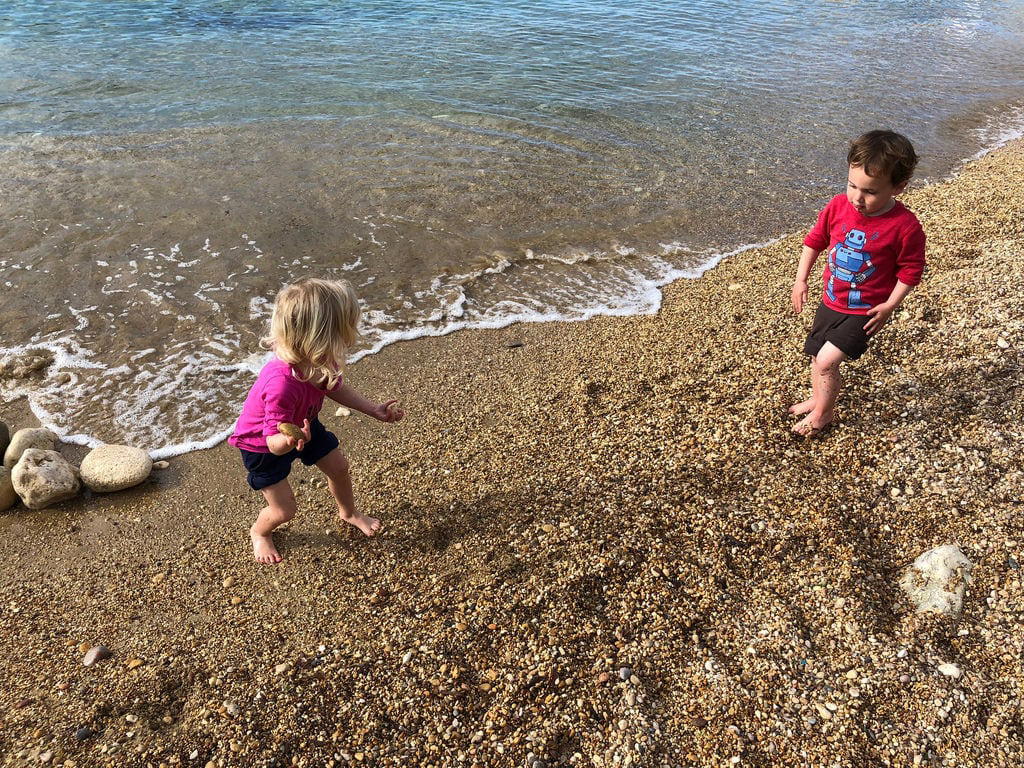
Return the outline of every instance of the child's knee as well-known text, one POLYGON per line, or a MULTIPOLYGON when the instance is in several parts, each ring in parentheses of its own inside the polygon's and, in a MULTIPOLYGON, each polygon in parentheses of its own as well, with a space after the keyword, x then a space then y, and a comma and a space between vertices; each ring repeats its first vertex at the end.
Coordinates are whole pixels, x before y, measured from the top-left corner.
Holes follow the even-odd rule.
POLYGON ((350 470, 351 466, 350 462, 347 456, 339 450, 338 453, 338 458, 335 465, 336 471, 341 474, 348 474, 350 470))
POLYGON ((812 359, 812 367, 815 372, 822 375, 829 375, 837 373, 841 360, 825 358, 820 355, 812 359))
POLYGON ((329 461, 316 464, 326 476, 332 480, 336 479, 340 480, 349 475, 351 466, 348 457, 339 449, 335 449, 331 456, 329 461))

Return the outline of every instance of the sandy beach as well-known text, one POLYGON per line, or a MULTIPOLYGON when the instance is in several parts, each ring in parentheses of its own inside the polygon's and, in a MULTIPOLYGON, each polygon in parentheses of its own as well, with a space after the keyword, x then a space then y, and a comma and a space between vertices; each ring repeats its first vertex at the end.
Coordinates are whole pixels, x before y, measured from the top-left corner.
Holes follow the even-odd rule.
MULTIPOLYGON (((809 375, 800 347, 814 307, 797 318, 788 303, 803 231, 725 261, 699 279, 670 285, 658 315, 465 332, 392 346, 350 368, 349 381, 372 397, 400 397, 409 417, 395 427, 322 413, 350 455, 361 510, 384 520, 384 530, 373 541, 338 525, 328 493, 317 472, 293 469, 301 514, 275 537, 285 560, 278 567, 255 564, 246 532, 261 504, 246 486, 236 450, 227 445, 173 459, 144 486, 32 513, 20 505, 0 516, 0 624, 5 642, 0 704, 0 752, 3 766, 529 766, 1014 766, 1024 764, 1024 623, 1020 564, 1024 554, 1021 359, 1024 330, 1024 142, 1017 141, 970 164, 953 180, 917 189, 904 198, 929 234, 929 272, 862 361, 849 366, 836 429, 819 441, 792 438, 785 406, 806 396, 809 375), (957 542, 975 566, 959 619, 913 614, 896 584, 904 568, 925 550, 957 542), (99 643, 112 650, 112 658, 83 667, 84 651, 99 643), (957 664, 960 678, 939 674, 940 664, 957 664)), ((35 425, 21 402, 0 409, 11 429, 35 425)))

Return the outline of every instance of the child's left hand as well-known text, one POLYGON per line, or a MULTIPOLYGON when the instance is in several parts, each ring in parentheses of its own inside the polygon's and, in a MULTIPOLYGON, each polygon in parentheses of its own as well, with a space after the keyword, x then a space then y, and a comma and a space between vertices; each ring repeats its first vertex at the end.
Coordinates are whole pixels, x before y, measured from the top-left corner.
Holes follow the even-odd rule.
POLYGON ((399 406, 397 400, 391 400, 376 406, 370 415, 379 420, 386 423, 391 423, 399 421, 405 416, 404 412, 399 406))
POLYGON ((866 312, 870 318, 864 326, 864 330, 868 335, 872 335, 883 327, 888 321, 894 311, 895 307, 886 303, 882 303, 871 308, 866 312))

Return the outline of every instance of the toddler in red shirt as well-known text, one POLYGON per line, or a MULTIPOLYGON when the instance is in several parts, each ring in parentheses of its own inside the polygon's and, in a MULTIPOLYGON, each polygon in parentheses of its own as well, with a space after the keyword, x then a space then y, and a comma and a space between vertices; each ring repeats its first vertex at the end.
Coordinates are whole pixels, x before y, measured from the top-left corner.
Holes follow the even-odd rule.
POLYGON ((834 422, 834 407, 843 381, 838 367, 846 359, 857 360, 867 348, 869 339, 885 325, 894 310, 920 281, 925 265, 925 234, 916 216, 894 197, 905 190, 918 160, 910 140, 892 131, 875 130, 852 141, 848 155, 849 172, 846 193, 835 196, 820 213, 804 244, 792 293, 792 305, 796 313, 801 312, 808 296, 808 276, 819 255, 827 249, 827 261, 823 276, 823 295, 803 350, 811 357, 812 397, 789 408, 791 414, 804 417, 793 426, 793 431, 812 438, 834 422))

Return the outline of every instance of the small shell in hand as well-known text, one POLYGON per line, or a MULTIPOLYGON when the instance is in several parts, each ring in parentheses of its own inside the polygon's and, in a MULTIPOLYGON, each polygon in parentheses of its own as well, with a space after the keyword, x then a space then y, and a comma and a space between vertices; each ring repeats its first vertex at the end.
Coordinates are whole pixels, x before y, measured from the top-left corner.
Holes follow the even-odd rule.
POLYGON ((280 422, 277 427, 279 432, 295 440, 304 440, 305 436, 301 428, 289 422, 280 422))

